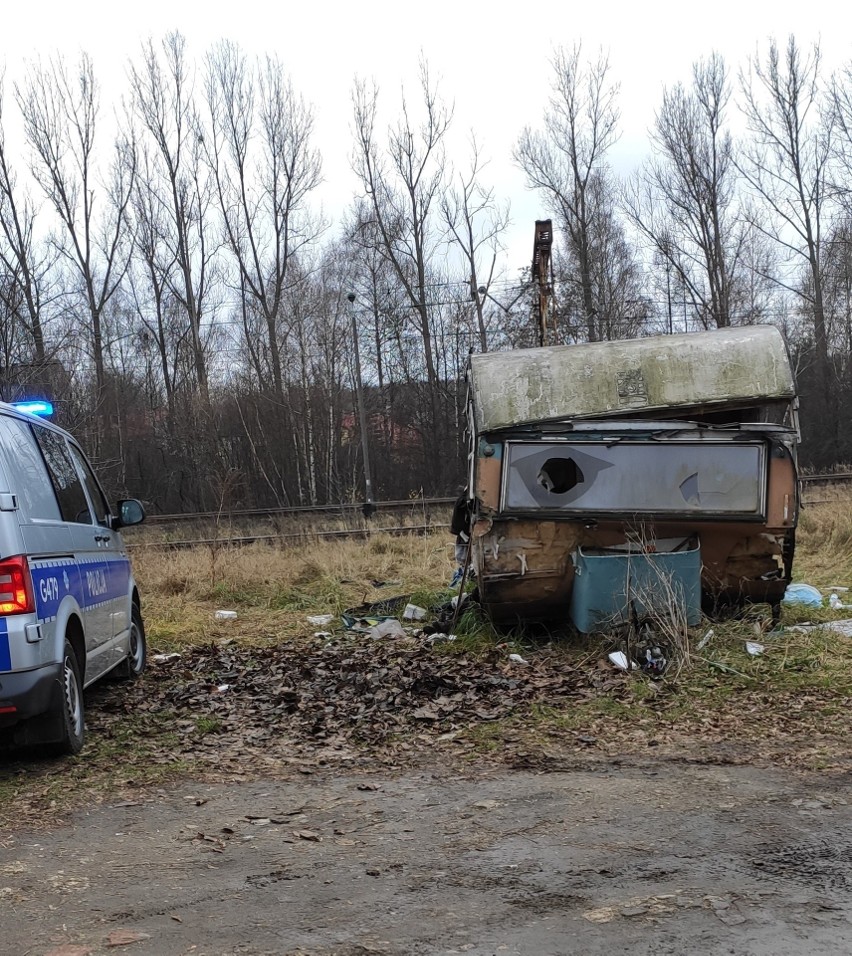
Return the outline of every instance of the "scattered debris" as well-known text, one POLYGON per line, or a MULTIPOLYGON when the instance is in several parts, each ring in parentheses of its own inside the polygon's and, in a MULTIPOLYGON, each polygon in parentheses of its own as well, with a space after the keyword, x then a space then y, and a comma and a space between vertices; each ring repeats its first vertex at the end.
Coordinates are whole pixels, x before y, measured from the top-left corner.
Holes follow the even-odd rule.
POLYGON ((629 664, 627 656, 624 652, 618 651, 616 652, 611 652, 608 656, 609 659, 614 666, 620 670, 629 670, 631 665, 629 664))
POLYGON ((644 672, 653 676, 662 676, 667 669, 668 661, 661 646, 653 638, 637 648, 634 654, 634 661, 644 672))
POLYGON ((149 659, 150 663, 157 663, 155 664, 165 663, 180 659, 181 655, 175 651, 171 653, 163 653, 152 655, 149 659))
POLYGON ((403 638, 407 636, 407 633, 399 621, 394 618, 389 618, 372 627, 369 631, 369 636, 375 639, 388 638, 403 638))
POLYGON ((715 635, 715 631, 711 628, 706 632, 696 646, 696 650, 701 650, 708 645, 710 641, 715 635))
POLYGON ((816 588, 810 585, 801 583, 791 583, 786 589, 782 602, 790 604, 799 604, 807 606, 818 607, 822 606, 822 596, 820 591, 816 588))
POLYGON ((428 613, 426 609, 410 603, 406 605, 406 606, 403 612, 403 619, 409 621, 421 621, 425 619, 428 613))
POLYGON ((759 656, 763 654, 766 648, 763 644, 751 641, 745 641, 745 646, 746 650, 750 656, 759 656))
POLYGON ((363 604, 346 610, 341 616, 344 626, 349 630, 368 632, 372 628, 384 621, 391 619, 398 619, 410 600, 410 595, 404 595, 390 598, 377 602, 363 604))
POLYGON ((509 653, 509 660, 514 663, 522 664, 523 665, 527 665, 529 662, 523 658, 520 654, 514 653, 509 653))
POLYGON ((829 607, 834 610, 847 609, 852 608, 852 604, 844 604, 837 593, 832 592, 829 597, 829 607))
POLYGON ((306 619, 308 623, 319 627, 323 627, 331 623, 334 619, 334 614, 322 614, 320 615, 316 615, 308 616, 306 619))
POLYGON ((814 624, 800 624, 784 628, 784 632, 806 632, 811 630, 820 629, 832 631, 847 637, 852 638, 852 619, 842 619, 838 620, 825 622, 814 624))
POLYGON ((232 620, 237 619, 238 615, 237 611, 233 610, 217 610, 214 615, 215 620, 219 621, 232 620))

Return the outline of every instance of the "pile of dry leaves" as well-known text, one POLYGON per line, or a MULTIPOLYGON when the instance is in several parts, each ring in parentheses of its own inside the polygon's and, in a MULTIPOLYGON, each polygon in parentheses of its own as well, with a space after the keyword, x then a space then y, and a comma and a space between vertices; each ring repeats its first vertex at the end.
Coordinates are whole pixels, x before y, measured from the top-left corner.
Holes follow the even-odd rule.
POLYGON ((153 662, 142 680, 133 686, 111 687, 98 703, 99 723, 126 712, 166 717, 188 733, 206 727, 209 737, 237 737, 253 746, 276 743, 285 738, 293 745, 321 745, 330 741, 373 746, 414 731, 438 734, 527 711, 535 701, 553 704, 586 699, 625 686, 623 677, 609 669, 581 668, 558 658, 537 654, 534 663, 514 661, 498 649, 488 660, 466 654, 446 655, 428 646, 344 638, 256 648, 232 642, 187 649, 180 655, 153 662))

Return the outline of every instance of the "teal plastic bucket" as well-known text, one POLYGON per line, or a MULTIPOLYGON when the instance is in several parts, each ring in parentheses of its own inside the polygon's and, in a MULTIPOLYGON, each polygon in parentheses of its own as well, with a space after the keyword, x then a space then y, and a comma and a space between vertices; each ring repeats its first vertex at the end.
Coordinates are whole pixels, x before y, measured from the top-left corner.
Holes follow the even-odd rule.
POLYGON ((631 602, 639 619, 671 616, 673 612, 689 626, 697 626, 701 619, 701 567, 700 546, 686 550, 654 552, 598 549, 579 550, 572 555, 575 572, 570 608, 571 620, 579 632, 586 633, 605 631, 631 621, 631 602))

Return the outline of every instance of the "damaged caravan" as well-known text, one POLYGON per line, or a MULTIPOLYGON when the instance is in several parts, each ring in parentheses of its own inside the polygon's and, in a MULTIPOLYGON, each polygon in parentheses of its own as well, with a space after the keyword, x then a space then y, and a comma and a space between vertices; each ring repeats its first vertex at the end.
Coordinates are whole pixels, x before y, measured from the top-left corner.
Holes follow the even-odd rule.
POLYGON ((468 369, 470 452, 469 502, 472 560, 484 606, 495 620, 530 618, 570 619, 581 632, 603 629, 655 604, 676 595, 691 625, 702 612, 747 602, 767 602, 776 614, 790 577, 798 509, 796 450, 798 439, 795 384, 783 338, 773 326, 755 326, 702 333, 471 355, 468 369))

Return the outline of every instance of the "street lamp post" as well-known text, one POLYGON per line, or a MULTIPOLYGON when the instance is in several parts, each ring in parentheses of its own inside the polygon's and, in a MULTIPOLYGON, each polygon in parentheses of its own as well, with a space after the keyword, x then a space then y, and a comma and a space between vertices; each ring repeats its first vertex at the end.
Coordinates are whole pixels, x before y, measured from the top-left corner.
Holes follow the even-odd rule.
POLYGON ((357 323, 356 318, 355 301, 356 297, 354 293, 350 293, 346 296, 350 304, 350 311, 354 353, 356 402, 358 407, 359 423, 361 437, 365 490, 365 499, 363 507, 364 518, 370 519, 375 510, 373 499, 369 452, 369 446, 367 430, 367 418, 364 402, 357 323))

